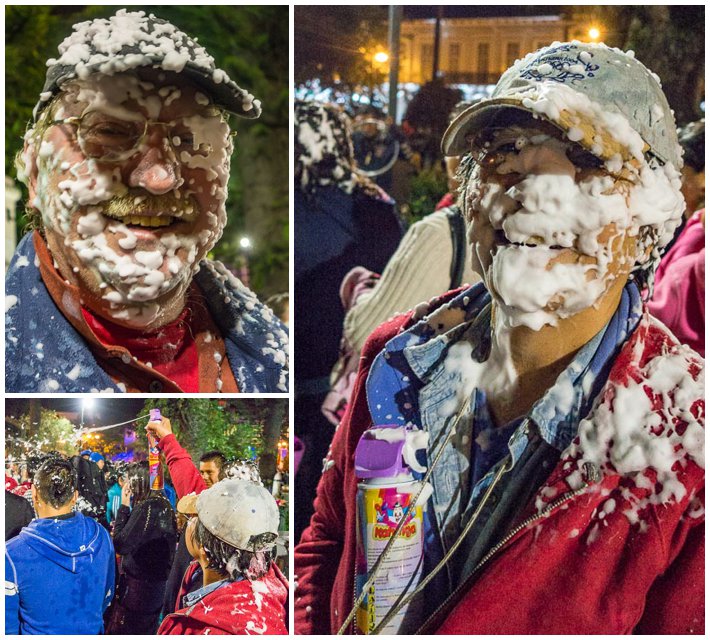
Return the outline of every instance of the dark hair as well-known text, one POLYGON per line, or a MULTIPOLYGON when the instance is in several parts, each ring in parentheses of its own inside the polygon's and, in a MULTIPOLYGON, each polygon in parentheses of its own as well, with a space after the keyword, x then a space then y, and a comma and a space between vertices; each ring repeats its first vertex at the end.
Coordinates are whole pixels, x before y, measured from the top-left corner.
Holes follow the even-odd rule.
POLYGON ((147 462, 132 463, 128 465, 125 471, 126 480, 129 484, 135 503, 139 502, 147 498, 151 493, 149 467, 147 462))
POLYGON ((58 509, 68 503, 73 497, 78 485, 78 479, 77 474, 70 461, 65 458, 52 455, 45 459, 34 474, 33 483, 41 500, 58 509))
POLYGON ((239 549, 221 540, 211 533, 198 518, 193 532, 193 542, 205 550, 208 560, 208 567, 226 576, 233 581, 241 577, 251 580, 259 580, 268 572, 272 559, 270 550, 254 552, 239 549))
POLYGON ((203 453, 199 460, 200 463, 213 461, 218 468, 219 472, 219 480, 224 479, 225 475, 224 476, 225 470, 224 469, 227 461, 226 456, 221 452, 217 450, 214 450, 203 453))
POLYGON ((683 149, 683 163, 698 172, 703 171, 705 166, 705 146, 704 141, 705 135, 704 126, 705 124, 704 119, 690 123, 678 130, 679 143, 683 149))

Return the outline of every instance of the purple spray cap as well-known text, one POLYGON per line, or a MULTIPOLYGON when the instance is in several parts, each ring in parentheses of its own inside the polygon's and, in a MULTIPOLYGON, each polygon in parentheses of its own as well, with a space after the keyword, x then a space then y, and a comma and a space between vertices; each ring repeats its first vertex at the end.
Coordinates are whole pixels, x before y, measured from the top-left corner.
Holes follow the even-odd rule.
POLYGON ((149 410, 150 418, 150 422, 156 421, 160 421, 161 419, 161 413, 159 408, 154 408, 149 410))
POLYGON ((407 427, 400 425, 374 425, 364 432, 359 441, 355 453, 355 466, 356 476, 363 479, 392 477, 410 473, 410 468, 403 462, 403 452, 406 442, 407 427))

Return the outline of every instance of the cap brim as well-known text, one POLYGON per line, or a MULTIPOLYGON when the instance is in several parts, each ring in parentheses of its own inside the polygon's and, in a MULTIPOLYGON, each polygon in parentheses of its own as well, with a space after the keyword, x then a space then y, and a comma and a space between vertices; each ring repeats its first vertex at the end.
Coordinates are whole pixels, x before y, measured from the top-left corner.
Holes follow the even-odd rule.
POLYGON ((197 515, 197 504, 198 494, 188 494, 190 495, 183 496, 178 502, 176 506, 178 512, 184 515, 190 516, 197 515))
MULTIPOLYGON (((216 82, 214 78, 222 78, 219 74, 209 73, 204 69, 188 61, 181 71, 168 70, 161 67, 159 58, 155 58, 152 64, 144 64, 134 67, 129 67, 122 71, 117 70, 112 73, 128 73, 142 69, 156 69, 186 77, 202 92, 211 98, 213 104, 224 109, 230 113, 245 119, 257 119, 261 114, 261 108, 248 91, 241 89, 233 80, 216 82)), ((38 116, 56 94, 60 92, 63 83, 77 78, 76 67, 68 65, 56 65, 48 71, 43 91, 45 98, 39 101, 36 106, 34 112, 35 122, 38 116)), ((86 66, 82 74, 102 73, 100 64, 86 66)))
MULTIPOLYGON (((442 138, 441 148, 445 156, 461 156, 471 151, 470 136, 476 132, 489 127, 496 117, 500 115, 502 111, 508 109, 534 114, 532 110, 523 106, 522 99, 510 98, 499 98, 484 101, 476 104, 465 110, 454 119, 445 132, 442 138)), ((556 122, 551 123, 564 131, 556 122)))
MULTIPOLYGON (((445 156, 461 156, 471 151, 471 138, 474 133, 485 129, 490 126, 506 111, 524 112, 553 125, 565 134, 575 129, 578 137, 573 138, 575 142, 603 160, 607 160, 618 155, 627 160, 633 157, 632 153, 608 131, 599 132, 591 121, 584 115, 562 110, 558 121, 523 105, 523 97, 501 97, 488 100, 472 106, 454 119, 444 134, 441 147, 445 156)), ((529 98, 531 94, 527 94, 524 98, 529 98)))

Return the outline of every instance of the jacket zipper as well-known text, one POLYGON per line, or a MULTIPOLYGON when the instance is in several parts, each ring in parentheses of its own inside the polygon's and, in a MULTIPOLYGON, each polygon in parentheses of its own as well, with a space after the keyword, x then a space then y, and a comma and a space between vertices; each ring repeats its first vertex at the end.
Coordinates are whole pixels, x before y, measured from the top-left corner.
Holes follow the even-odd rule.
POLYGON ((590 485, 598 481, 600 476, 598 468, 592 463, 584 463, 584 469, 589 480, 585 480, 584 486, 561 496, 548 505, 544 510, 526 519, 513 529, 489 550, 476 566, 469 577, 450 594, 445 600, 427 619, 420 627, 417 634, 427 627, 430 621, 436 617, 442 610, 448 606, 455 596, 472 584, 473 580, 484 565, 514 537, 520 532, 537 521, 545 518, 564 503, 585 492, 590 485))
MULTIPOLYGON (((503 475, 512 469, 508 466, 511 461, 510 454, 503 462, 492 482, 486 490, 479 504, 472 515, 470 520, 454 544, 429 574, 424 579, 405 599, 397 608, 397 611, 409 603, 416 595, 422 592, 425 587, 442 568, 444 568, 471 528, 478 518, 483 509, 503 475)), ((376 627, 376 634, 381 629, 388 620, 392 618, 392 608, 376 627)), ((528 431, 529 418, 526 418, 522 425, 524 432, 528 431)))
MULTIPOLYGON (((436 467, 442 455, 445 448, 455 434, 457 425, 467 412, 470 405, 470 400, 466 400, 460 408, 454 418, 449 429, 449 433, 432 461, 423 478, 420 482, 421 486, 412 501, 413 506, 417 503, 420 495, 428 481, 434 468, 436 467)), ((363 592, 370 586, 370 582, 374 583, 374 577, 382 562, 395 542, 397 537, 407 518, 403 518, 395 529, 391 538, 369 574, 364 586, 363 592)), ((356 627, 357 607, 361 604, 357 601, 361 598, 357 594, 357 566, 354 570, 353 590, 354 596, 354 606, 346 617, 345 621, 337 633, 337 635, 343 634, 345 629, 350 626, 354 633, 356 627), (350 624, 347 623, 350 618, 350 624)), ((364 601, 364 592, 361 597, 364 601)))

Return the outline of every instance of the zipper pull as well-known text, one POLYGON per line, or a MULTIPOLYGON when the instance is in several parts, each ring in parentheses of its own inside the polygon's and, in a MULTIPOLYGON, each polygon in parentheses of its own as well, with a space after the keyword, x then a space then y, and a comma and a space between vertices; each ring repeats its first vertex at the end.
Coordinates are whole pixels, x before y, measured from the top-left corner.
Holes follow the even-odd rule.
POLYGON ((601 471, 598 465, 591 461, 583 462, 583 467, 582 471, 583 473, 584 479, 587 485, 595 484, 600 482, 602 476, 601 471))

